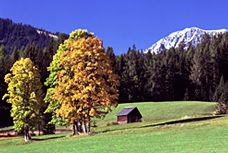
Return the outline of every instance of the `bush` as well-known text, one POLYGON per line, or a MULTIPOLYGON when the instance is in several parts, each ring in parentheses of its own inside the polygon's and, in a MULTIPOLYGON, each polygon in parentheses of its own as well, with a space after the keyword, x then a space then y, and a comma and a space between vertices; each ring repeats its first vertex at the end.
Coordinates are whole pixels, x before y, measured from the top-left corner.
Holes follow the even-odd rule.
POLYGON ((119 125, 118 124, 117 122, 110 122, 112 123, 107 123, 107 126, 115 125, 119 125))
POLYGON ((219 103, 217 107, 217 114, 228 114, 228 105, 225 103, 219 103))

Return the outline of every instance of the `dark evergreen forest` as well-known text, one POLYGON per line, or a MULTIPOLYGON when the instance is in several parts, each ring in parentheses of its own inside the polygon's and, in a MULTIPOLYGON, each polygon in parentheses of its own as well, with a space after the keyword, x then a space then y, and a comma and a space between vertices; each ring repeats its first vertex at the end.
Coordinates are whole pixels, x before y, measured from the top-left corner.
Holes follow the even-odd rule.
POLYGON ((128 49, 127 53, 117 56, 113 55, 113 50, 110 46, 107 50, 107 53, 112 61, 115 72, 120 76, 121 84, 119 89, 120 93, 119 100, 120 103, 126 102, 143 101, 168 101, 187 100, 210 101, 220 101, 221 95, 223 93, 220 88, 224 88, 228 78, 228 33, 227 33, 212 37, 208 35, 204 36, 201 43, 195 48, 191 46, 186 50, 182 44, 177 48, 172 48, 168 50, 164 50, 157 54, 151 53, 143 53, 134 46, 128 49))

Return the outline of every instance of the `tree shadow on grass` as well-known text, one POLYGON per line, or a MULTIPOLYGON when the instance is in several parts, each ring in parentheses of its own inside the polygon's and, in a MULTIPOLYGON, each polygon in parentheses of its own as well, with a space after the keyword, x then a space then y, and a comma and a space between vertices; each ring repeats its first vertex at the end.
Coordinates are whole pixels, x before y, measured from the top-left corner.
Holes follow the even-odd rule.
POLYGON ((54 137, 42 138, 32 138, 32 141, 44 141, 48 140, 57 139, 65 137, 66 136, 52 136, 54 137))
POLYGON ((204 117, 190 118, 177 120, 164 122, 162 123, 153 124, 149 125, 142 126, 141 128, 150 127, 161 126, 165 125, 169 125, 183 123, 194 122, 208 120, 217 118, 224 117, 223 115, 218 115, 216 116, 208 116, 204 117))

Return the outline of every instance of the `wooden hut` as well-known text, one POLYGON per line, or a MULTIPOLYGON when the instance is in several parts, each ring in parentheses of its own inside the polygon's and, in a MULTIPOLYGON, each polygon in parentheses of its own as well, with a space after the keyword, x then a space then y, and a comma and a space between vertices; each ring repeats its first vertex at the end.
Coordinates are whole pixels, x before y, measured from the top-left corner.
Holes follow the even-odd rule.
POLYGON ((136 108, 138 107, 127 107, 129 108, 125 108, 118 113, 117 116, 117 123, 120 124, 127 123, 136 122, 140 122, 142 118, 142 116, 138 109, 136 108))

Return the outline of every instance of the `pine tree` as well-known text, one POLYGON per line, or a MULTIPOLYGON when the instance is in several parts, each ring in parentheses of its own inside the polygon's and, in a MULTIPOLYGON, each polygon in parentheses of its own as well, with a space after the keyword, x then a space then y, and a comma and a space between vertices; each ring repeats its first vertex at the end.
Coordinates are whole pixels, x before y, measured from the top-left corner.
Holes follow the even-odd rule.
POLYGON ((156 101, 162 101, 167 100, 167 92, 166 88, 167 82, 166 77, 167 73, 167 68, 164 63, 163 58, 164 57, 166 52, 161 52, 163 53, 157 54, 157 55, 153 57, 153 63, 151 68, 150 69, 150 70, 147 83, 149 92, 150 92, 151 100, 156 101))
POLYGON ((214 93, 213 97, 213 101, 218 102, 219 102, 221 96, 224 91, 224 85, 225 85, 223 77, 223 75, 220 79, 219 85, 217 87, 214 93))
POLYGON ((20 53, 18 53, 23 51, 18 50, 20 49, 14 48, 13 52, 10 54, 9 59, 9 67, 12 67, 15 62, 20 58, 20 53))
MULTIPOLYGON (((7 72, 8 72, 9 66, 9 60, 4 47, 3 45, 1 46, 0 47, 0 97, 1 97, 6 93, 7 85, 4 81, 4 77, 7 72)), ((11 120, 10 115, 9 111, 11 107, 10 108, 10 104, 6 103, 6 101, 2 101, 0 105, 0 117, 1 115, 0 125, 11 125, 12 123, 12 118, 11 120)))
POLYGON ((111 65, 113 69, 114 72, 116 72, 116 57, 114 53, 113 48, 109 46, 106 51, 106 55, 107 55, 111 63, 111 65))
POLYGON ((203 39, 201 44, 196 48, 196 51, 193 58, 193 65, 192 65, 190 78, 195 88, 195 95, 196 100, 198 100, 209 101, 210 97, 211 83, 212 85, 213 77, 213 73, 209 72, 213 69, 212 64, 212 58, 213 58, 210 51, 209 52, 210 41, 210 37, 207 35, 205 35, 203 39))
POLYGON ((217 59, 216 63, 217 61, 220 76, 222 75, 224 79, 224 81, 228 80, 228 73, 227 69, 228 65, 228 50, 227 52, 228 48, 228 33, 225 33, 216 39, 214 40, 219 41, 219 42, 217 46, 217 59))
POLYGON ((195 96, 194 97, 195 88, 194 90, 194 85, 190 79, 191 70, 193 63, 193 58, 195 53, 195 49, 190 45, 187 50, 186 53, 185 63, 187 64, 184 65, 185 69, 184 74, 187 78, 188 82, 187 80, 186 86, 184 100, 193 100, 195 96))
POLYGON ((145 100, 148 101, 153 99, 152 94, 152 87, 153 83, 151 79, 151 77, 153 74, 154 63, 155 59, 153 58, 155 57, 150 51, 145 55, 144 60, 144 65, 143 63, 144 68, 144 72, 143 76, 145 80, 143 87, 144 97, 145 100))
POLYGON ((8 57, 3 46, 0 46, 0 93, 3 93, 4 91, 5 83, 1 80, 4 80, 4 75, 7 73, 8 69, 8 65, 9 67, 8 62, 8 57))
POLYGON ((126 85, 127 81, 123 74, 125 72, 124 69, 124 68, 126 64, 126 62, 124 56, 126 55, 119 55, 121 56, 117 56, 116 59, 116 72, 120 78, 119 93, 119 103, 129 102, 128 101, 128 97, 127 94, 128 96, 127 92, 128 93, 127 89, 125 85, 126 85))
POLYGON ((144 71, 143 66, 143 58, 144 58, 140 52, 138 51, 137 50, 135 46, 131 47, 133 48, 129 48, 127 54, 126 54, 122 56, 123 58, 121 62, 122 62, 122 66, 120 74, 121 78, 121 82, 120 89, 121 96, 124 101, 138 101, 142 99, 143 79, 144 76, 143 75, 144 71))

